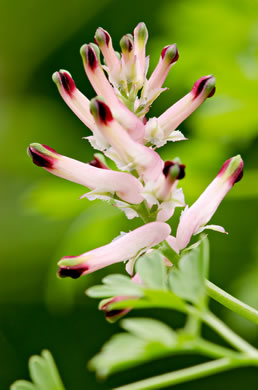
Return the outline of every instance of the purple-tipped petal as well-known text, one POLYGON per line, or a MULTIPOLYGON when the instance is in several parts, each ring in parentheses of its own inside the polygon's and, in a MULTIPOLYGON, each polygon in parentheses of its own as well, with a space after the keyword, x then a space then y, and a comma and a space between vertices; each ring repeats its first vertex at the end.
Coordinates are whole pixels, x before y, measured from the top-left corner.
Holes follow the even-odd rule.
POLYGON ((216 177, 197 200, 190 208, 183 211, 181 216, 176 235, 177 245, 180 250, 187 246, 193 234, 195 234, 201 227, 206 225, 212 217, 223 199, 234 184, 236 182, 242 177, 243 169, 243 161, 239 154, 224 163, 221 169, 216 177))
POLYGON ((143 189, 141 183, 133 176, 127 173, 119 172, 100 168, 60 155, 50 148, 39 144, 31 144, 28 150, 30 155, 33 159, 34 163, 44 168, 51 173, 57 176, 82 185, 93 190, 102 190, 105 192, 116 193, 118 197, 127 202, 137 204, 142 202, 143 200, 141 193, 143 189))
POLYGON ((95 119, 99 129, 108 142, 114 149, 119 156, 124 165, 136 169, 145 180, 156 180, 162 172, 163 166, 163 162, 158 154, 153 150, 133 140, 118 122, 113 117, 110 109, 107 104, 98 98, 93 98, 90 105, 91 112, 95 119))
POLYGON ((174 161, 166 161, 163 169, 164 179, 157 194, 158 199, 162 201, 166 201, 171 198, 173 198, 173 193, 176 189, 178 180, 180 180, 184 178, 185 174, 185 165, 181 163, 179 159, 175 159, 174 161))
POLYGON ((143 92, 143 99, 148 102, 152 102, 162 91, 162 87, 165 80, 171 68, 176 62, 178 60, 179 56, 178 50, 176 44, 174 44, 165 47, 162 51, 159 61, 150 78, 145 84, 143 92))
POLYGON ((194 111, 209 97, 213 95, 215 91, 215 78, 212 76, 206 76, 196 81, 191 91, 162 114, 157 120, 158 124, 162 130, 165 138, 166 138, 194 111))
POLYGON ((95 35, 95 41, 98 45, 104 57, 106 63, 109 69, 110 74, 112 75, 114 79, 118 79, 115 81, 119 82, 119 76, 121 76, 120 61, 117 56, 115 51, 114 51, 111 38, 107 31, 106 32, 103 28, 99 27, 96 32, 95 35))
POLYGON ((59 72, 55 72, 52 77, 58 89, 61 96, 65 102, 70 108, 87 127, 95 134, 97 130, 96 131, 96 126, 93 120, 89 110, 89 100, 77 89, 74 81, 71 76, 68 72, 64 70, 60 70, 59 72))
POLYGON ((60 155, 53 149, 45 145, 41 145, 36 143, 32 143, 28 148, 28 154, 32 159, 34 164, 40 167, 42 167, 50 170, 53 169, 56 162, 60 157, 60 155))
POLYGON ((78 272, 82 275, 90 273, 115 263, 122 262, 136 257, 142 250, 146 250, 158 244, 169 236, 171 229, 168 224, 161 222, 151 222, 117 238, 110 243, 106 245, 85 253, 79 256, 71 257, 65 257, 60 260, 58 264, 60 268, 59 273, 62 276, 78 277, 78 272))
POLYGON ((211 75, 207 76, 205 76, 196 81, 191 91, 194 96, 195 99, 201 95, 202 94, 203 94, 208 98, 213 96, 215 92, 215 78, 211 75))

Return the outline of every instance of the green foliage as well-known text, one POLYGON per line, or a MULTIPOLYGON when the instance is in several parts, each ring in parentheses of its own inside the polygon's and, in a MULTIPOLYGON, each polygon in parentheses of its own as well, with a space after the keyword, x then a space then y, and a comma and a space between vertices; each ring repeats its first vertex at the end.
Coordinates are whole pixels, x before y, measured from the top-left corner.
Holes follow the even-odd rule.
POLYGON ((19 380, 12 384, 10 390, 65 390, 63 385, 56 366, 53 358, 50 352, 46 350, 41 352, 41 356, 32 356, 29 361, 29 370, 32 381, 32 383, 23 380, 19 380))
MULTIPOLYGON (((109 298, 119 295, 125 298, 106 305, 107 311, 126 309, 165 308, 187 313, 192 323, 196 322, 198 315, 187 302, 191 302, 203 311, 206 300, 205 280, 208 275, 209 259, 209 246, 207 237, 203 236, 200 242, 189 251, 182 254, 178 266, 166 267, 161 251, 157 249, 139 258, 136 264, 136 270, 141 281, 140 285, 132 281, 129 277, 121 275, 111 275, 103 279, 103 285, 91 287, 86 293, 90 296, 96 298, 104 297, 109 298)), ((105 344, 101 352, 91 360, 90 367, 96 370, 99 376, 106 376, 112 372, 120 370, 160 356, 165 356, 172 352, 183 350, 192 338, 199 335, 190 335, 189 318, 184 330, 174 331, 166 325, 156 320, 143 318, 126 319, 121 322, 121 326, 128 332, 114 336, 109 342, 105 344)), ((100 303, 100 308, 109 301, 105 300, 100 303)))
POLYGON ((115 295, 119 295, 140 296, 142 295, 141 288, 137 284, 133 283, 129 277, 122 275, 118 274, 116 275, 109 275, 103 279, 103 285, 95 286, 91 287, 86 291, 87 295, 94 298, 111 297, 115 295))
POLYGON ((209 256, 208 245, 208 241, 206 237, 204 237, 201 242, 199 246, 195 247, 190 251, 188 251, 184 254, 180 260, 178 267, 179 268, 173 267, 169 273, 169 282, 171 290, 175 292, 175 294, 184 299, 188 301, 201 306, 204 301, 206 295, 205 282, 206 277, 207 279, 208 269, 209 256))
POLYGON ((162 254, 157 250, 156 250, 144 256, 140 257, 136 264, 136 270, 141 280, 146 288, 164 290, 162 289, 167 289, 167 276, 166 267, 163 260, 162 254))
POLYGON ((142 318, 136 318, 132 319, 122 320, 121 325, 129 333, 123 333, 113 336, 103 347, 102 351, 91 360, 88 367, 97 371, 98 376, 102 377, 125 368, 134 366, 142 362, 154 359, 158 357, 165 356, 175 351, 177 347, 177 335, 173 330, 163 323, 157 320, 142 318))

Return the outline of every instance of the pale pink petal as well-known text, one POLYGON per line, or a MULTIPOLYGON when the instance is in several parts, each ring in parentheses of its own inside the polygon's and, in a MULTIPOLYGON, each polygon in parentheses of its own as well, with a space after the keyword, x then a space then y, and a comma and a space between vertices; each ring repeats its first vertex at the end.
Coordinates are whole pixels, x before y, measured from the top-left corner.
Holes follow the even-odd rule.
POLYGON ((176 253, 179 253, 179 247, 178 249, 177 241, 176 237, 175 237, 171 235, 166 239, 167 242, 176 253))
POLYGON ((138 24, 134 30, 134 52, 136 60, 136 76, 137 88, 141 88, 145 80, 146 59, 145 56, 145 49, 148 38, 148 32, 146 27, 144 23, 142 22, 138 24))
POLYGON ((136 257, 139 252, 147 249, 158 244, 169 236, 171 229, 168 224, 161 222, 152 222, 138 228, 131 232, 123 235, 117 239, 106 245, 85 253, 79 256, 62 258, 59 262, 59 275, 62 277, 69 276, 73 278, 77 278, 83 274, 88 274, 102 268, 112 264, 125 261, 136 257))
POLYGON ((225 162, 215 179, 210 184, 194 204, 182 214, 178 227, 176 236, 177 240, 177 244, 180 250, 187 246, 193 234, 197 232, 200 227, 205 225, 212 217, 222 200, 235 183, 241 179, 243 172, 243 162, 240 156, 238 155, 225 162))
POLYGON ((178 54, 177 46, 174 44, 165 47, 162 51, 159 61, 150 78, 145 84, 142 96, 143 100, 146 100, 146 102, 153 101, 157 97, 156 95, 162 92, 161 88, 167 76, 167 75, 173 64, 175 64, 179 57, 179 52, 178 54))
POLYGON ((209 97, 213 96, 215 92, 215 78, 212 76, 205 76, 196 81, 191 91, 185 96, 180 100, 173 105, 167 110, 157 119, 158 123, 162 130, 165 138, 171 136, 172 131, 174 131, 178 126, 181 123, 209 97))
POLYGON ((59 72, 55 72, 52 77, 59 90, 60 94, 66 103, 85 125, 91 129, 95 127, 95 125, 89 110, 90 101, 78 90, 76 86, 74 81, 71 76, 70 73, 64 70, 60 70, 59 72))
POLYGON ((86 73, 93 87, 98 95, 103 97, 110 106, 112 110, 114 116, 123 126, 128 132, 133 139, 142 142, 144 137, 144 126, 143 122, 122 103, 117 97, 113 88, 107 79, 101 66, 99 62, 98 57, 94 49, 91 45, 84 45, 81 49, 81 53, 83 60, 86 73))
POLYGON ((29 148, 29 153, 33 159, 34 163, 44 168, 55 175, 82 185, 91 189, 96 189, 117 194, 122 199, 131 203, 138 203, 142 202, 143 198, 141 194, 142 190, 142 185, 135 177, 127 173, 119 172, 95 167, 61 155, 50 148, 39 144, 31 144, 29 148))
POLYGON ((121 63, 113 47, 111 37, 108 32, 103 29, 104 28, 99 27, 96 32, 95 35, 95 40, 99 47, 104 57, 107 68, 108 66, 109 79, 111 83, 116 85, 117 87, 121 83, 123 76, 122 78, 121 71, 121 63))
POLYGON ((128 35, 123 36, 120 41, 120 45, 122 53, 121 63, 122 65, 122 71, 126 80, 128 84, 128 85, 132 85, 136 77, 136 67, 134 49, 134 45, 133 38, 131 35, 127 34, 128 35))
POLYGON ((146 180, 156 180, 162 172, 163 166, 163 162, 157 153, 153 150, 133 140, 123 128, 113 117, 108 105, 98 98, 96 98, 91 101, 91 112, 95 119, 99 129, 108 142, 115 150, 120 157, 124 164, 137 170, 140 175, 146 180))

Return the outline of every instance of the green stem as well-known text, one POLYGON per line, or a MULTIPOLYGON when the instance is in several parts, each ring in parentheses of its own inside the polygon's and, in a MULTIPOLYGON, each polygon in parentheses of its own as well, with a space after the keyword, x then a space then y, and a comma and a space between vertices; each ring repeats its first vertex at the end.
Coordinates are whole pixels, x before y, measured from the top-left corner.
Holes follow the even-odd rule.
POLYGON ((215 300, 229 309, 258 325, 258 311, 246 304, 237 299, 226 292, 211 282, 207 280, 206 281, 206 287, 208 295, 215 300))
POLYGON ((193 350, 198 353, 198 352, 206 356, 213 358, 223 358, 225 357, 237 360, 242 359, 244 356, 238 352, 236 352, 230 349, 216 344, 201 338, 198 338, 195 343, 193 350))
POLYGON ((235 360, 227 358, 223 358, 218 360, 212 361, 191 367, 172 372, 147 379, 113 389, 114 390, 143 390, 160 389, 169 385, 173 385, 204 377, 217 373, 225 371, 232 368, 244 365, 251 363, 250 359, 235 360))
POLYGON ((243 339, 230 329, 224 322, 219 319, 212 313, 207 311, 202 314, 201 313, 201 317, 206 324, 208 325, 231 345, 240 351, 246 353, 250 356, 254 356, 258 359, 258 352, 256 349, 243 339))

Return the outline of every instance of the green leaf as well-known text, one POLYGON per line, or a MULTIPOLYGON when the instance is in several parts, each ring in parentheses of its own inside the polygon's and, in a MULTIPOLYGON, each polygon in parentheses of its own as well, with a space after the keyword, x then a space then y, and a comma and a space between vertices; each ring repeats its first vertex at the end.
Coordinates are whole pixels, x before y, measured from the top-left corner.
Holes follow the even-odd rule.
POLYGON ((205 285, 205 280, 208 275, 209 253, 208 239, 205 236, 199 246, 192 249, 191 251, 184 254, 180 260, 178 268, 174 267, 170 270, 169 275, 169 284, 172 291, 180 297, 198 305, 203 305, 206 294, 205 285))
POLYGON ((131 280, 131 278, 125 275, 121 274, 112 274, 103 278, 102 282, 107 285, 119 286, 123 286, 125 285, 130 287, 135 285, 131 280))
POLYGON ((90 360, 89 364, 89 368, 96 371, 99 377, 105 377, 112 372, 118 371, 135 365, 140 361, 143 360, 144 352, 146 346, 146 342, 130 334, 122 333, 114 336, 105 344, 100 352, 94 357, 90 360))
POLYGON ((139 258, 136 264, 136 270, 145 286, 149 288, 163 290, 167 290, 167 279, 166 268, 161 254, 157 249, 149 254, 143 256, 139 258))
POLYGON ((136 336, 147 341, 156 341, 161 343, 169 347, 176 344, 177 338, 176 332, 173 331, 170 327, 163 323, 159 321, 154 319, 144 318, 135 318, 131 319, 125 319, 121 321, 121 324, 124 329, 130 332, 136 336))
POLYGON ((54 388, 59 389, 64 389, 58 370, 52 355, 48 350, 43 350, 41 354, 42 356, 42 358, 44 358, 48 368, 49 374, 51 375, 53 383, 56 387, 54 388))
POLYGON ((29 360, 29 369, 31 378, 39 390, 51 389, 52 390, 53 386, 52 378, 49 374, 47 364, 44 359, 43 359, 39 356, 32 356, 29 360))
POLYGON ((107 276, 103 280, 104 285, 97 285, 90 288, 86 290, 86 294, 91 297, 96 298, 101 298, 117 296, 123 295, 128 296, 141 296, 142 294, 141 287, 137 284, 133 282, 130 278, 124 275, 115 274, 107 276))
POLYGON ((89 363, 89 368, 97 371, 98 376, 103 377, 113 372, 137 365, 140 363, 160 357, 169 355, 178 350, 178 345, 176 341, 176 333, 166 325, 158 321, 145 318, 138 318, 130 320, 124 320, 121 325, 131 333, 122 333, 114 336, 104 345, 102 349, 89 363))
POLYGON ((37 390, 36 386, 30 382, 23 380, 18 380, 11 385, 10 390, 37 390))
POLYGON ((41 356, 32 356, 29 360, 29 370, 31 379, 33 383, 27 381, 21 380, 14 382, 10 389, 13 390, 64 390, 64 388, 53 358, 50 352, 46 350, 43 350, 41 356))

